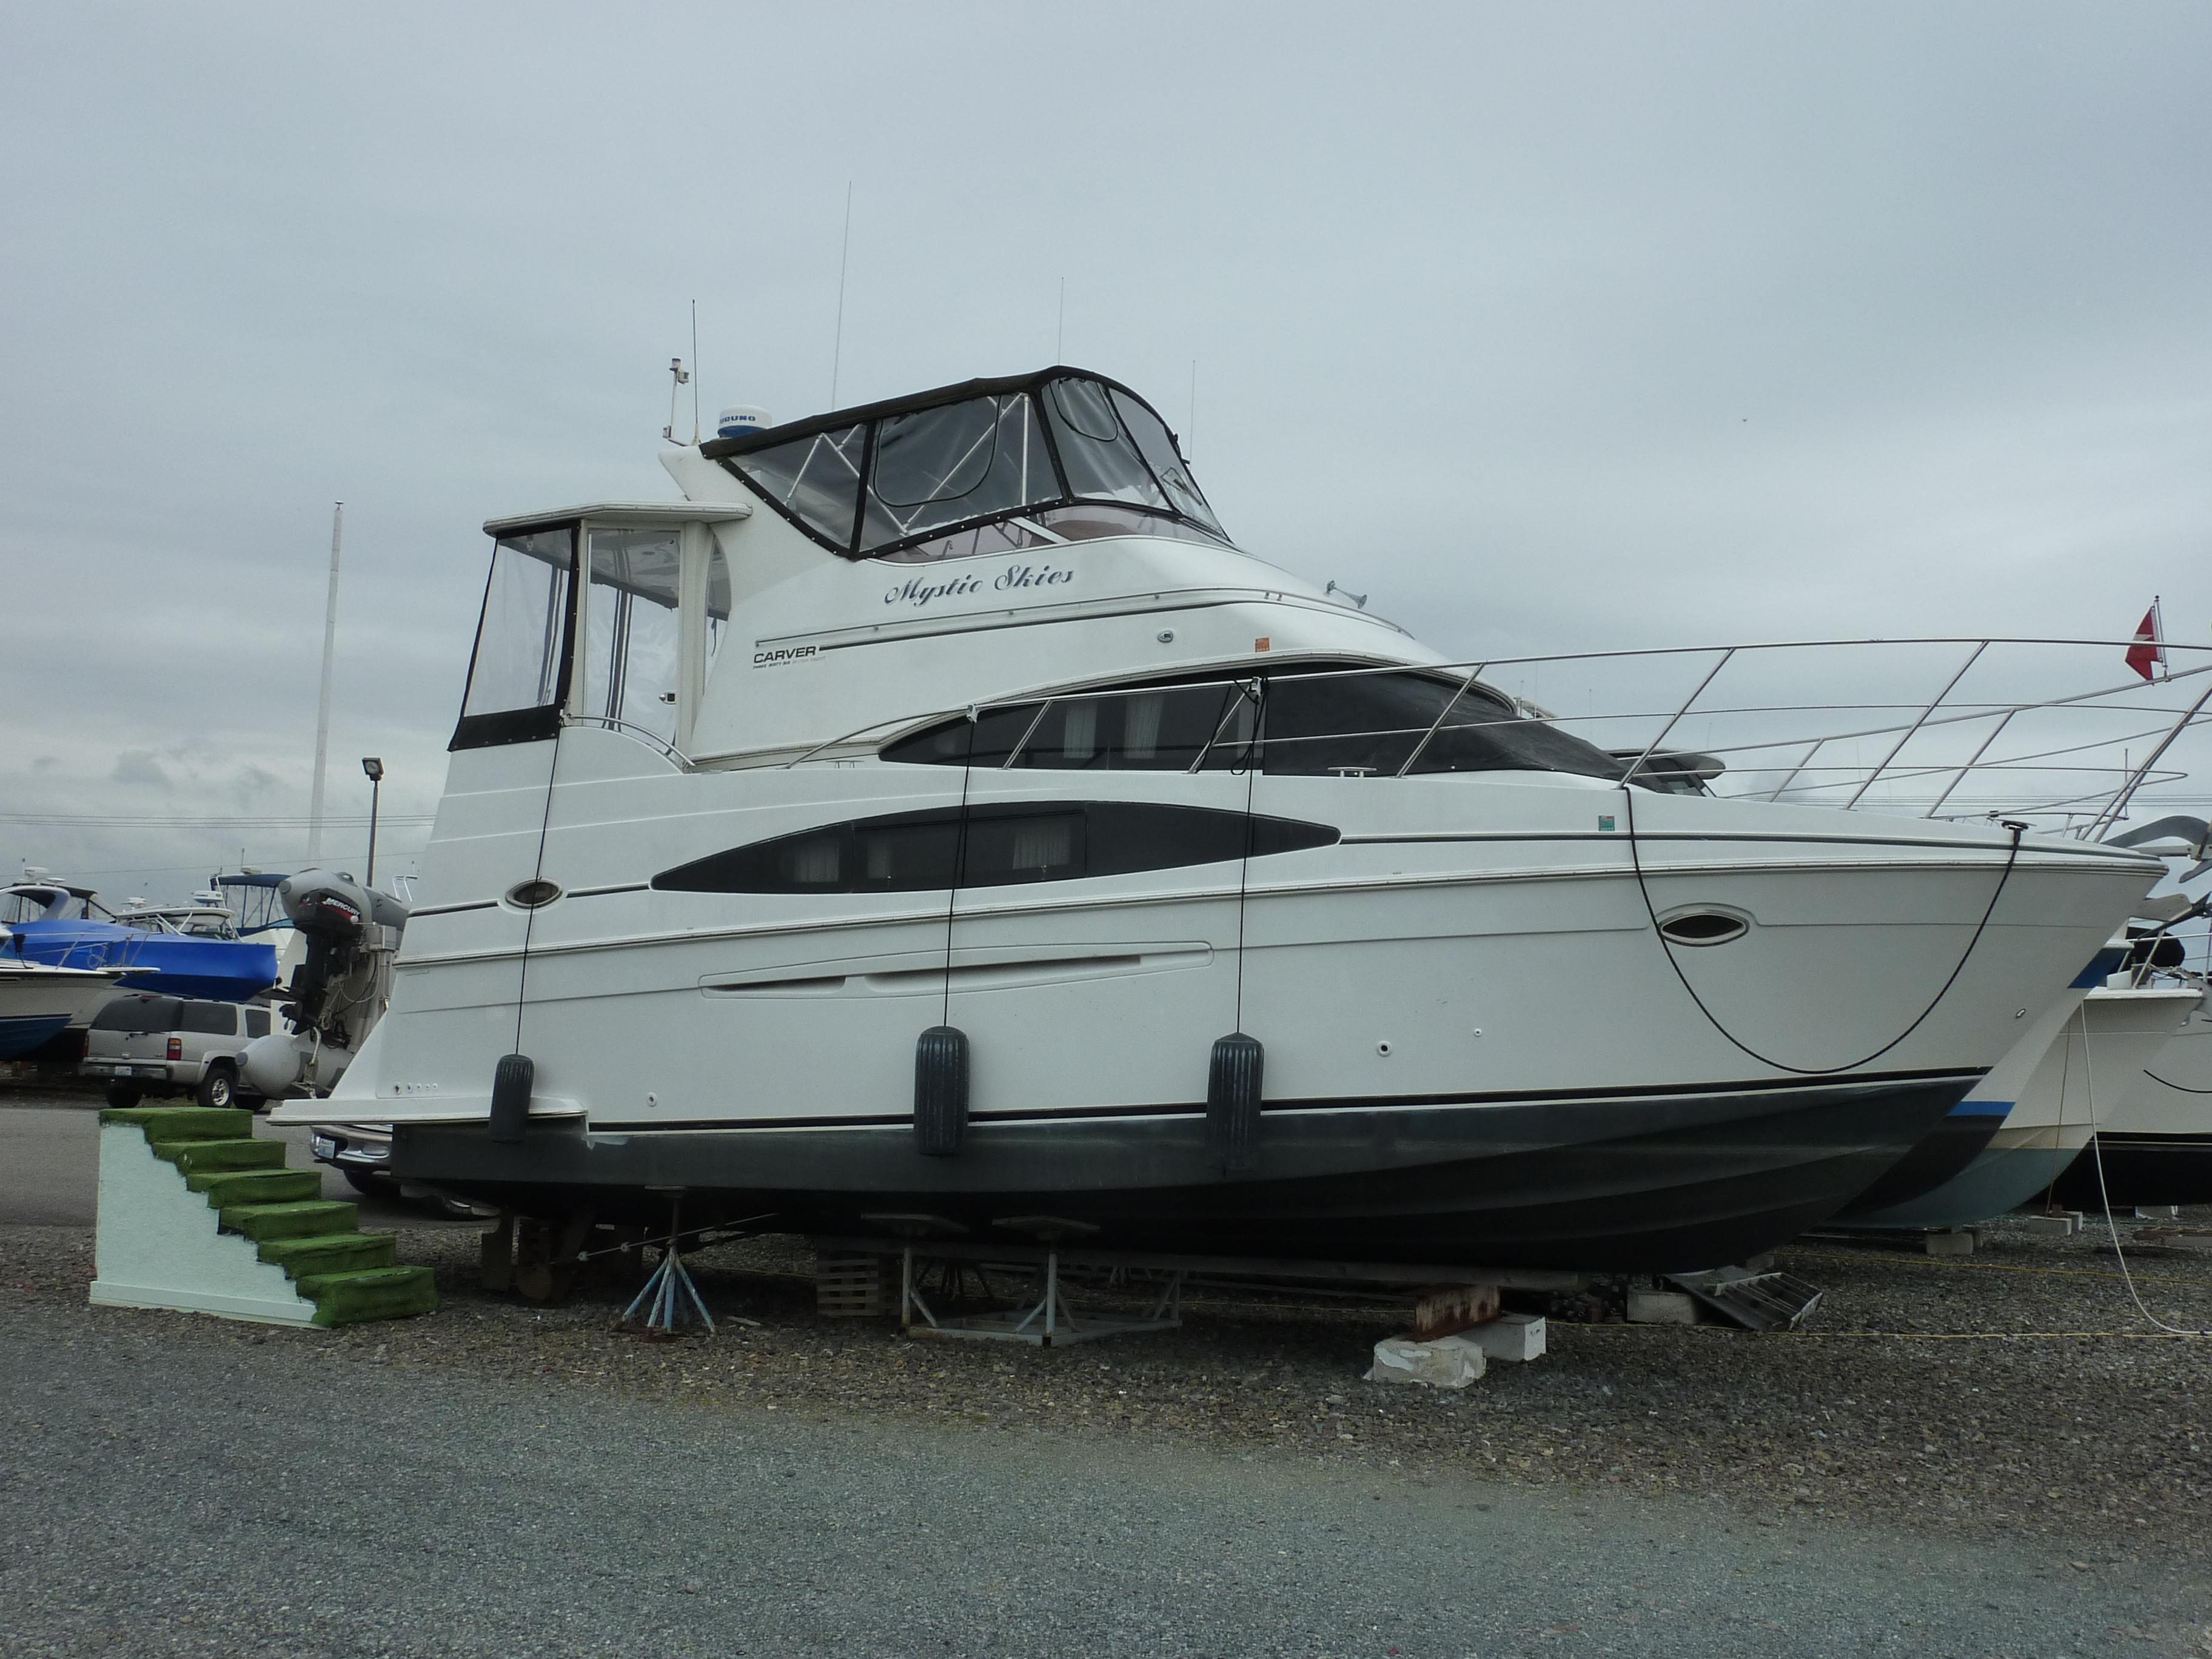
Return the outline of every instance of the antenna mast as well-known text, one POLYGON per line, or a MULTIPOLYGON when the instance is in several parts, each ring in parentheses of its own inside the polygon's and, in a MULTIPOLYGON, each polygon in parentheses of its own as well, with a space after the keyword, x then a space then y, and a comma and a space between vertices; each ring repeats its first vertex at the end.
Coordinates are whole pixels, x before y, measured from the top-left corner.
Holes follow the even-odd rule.
POLYGON ((841 246, 840 276, 835 336, 833 344, 833 369, 830 407, 834 410, 836 407, 842 353, 842 317, 845 305, 853 185, 849 180, 845 207, 843 235, 841 246))
POLYGON ((343 501, 334 503, 322 662, 310 810, 307 861, 312 866, 320 856, 325 807, 325 779, 342 539, 343 501))

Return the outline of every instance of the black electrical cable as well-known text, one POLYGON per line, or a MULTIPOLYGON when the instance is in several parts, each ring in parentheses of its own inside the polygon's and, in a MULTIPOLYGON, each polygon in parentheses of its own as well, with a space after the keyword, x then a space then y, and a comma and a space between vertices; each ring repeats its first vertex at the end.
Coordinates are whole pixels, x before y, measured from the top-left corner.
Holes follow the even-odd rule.
POLYGON ((1794 1066, 1765 1055, 1739 1039, 1723 1024, 1691 984, 1658 921, 1640 859, 1633 805, 1635 785, 1631 781, 1623 785, 1624 809, 1632 867, 1653 929, 1679 981, 1714 1030, 1746 1055, 1775 1069, 1801 1076, 1827 1076, 1854 1070, 1871 1063, 1902 1043, 1932 1014, 1953 987, 1982 937, 2014 868, 2026 825, 2011 820, 2003 823, 2011 834, 2011 845, 1997 885, 1962 955, 1936 995, 1906 1028, 1890 1041, 1863 1058, 1833 1066, 1812 1068, 1794 1066))

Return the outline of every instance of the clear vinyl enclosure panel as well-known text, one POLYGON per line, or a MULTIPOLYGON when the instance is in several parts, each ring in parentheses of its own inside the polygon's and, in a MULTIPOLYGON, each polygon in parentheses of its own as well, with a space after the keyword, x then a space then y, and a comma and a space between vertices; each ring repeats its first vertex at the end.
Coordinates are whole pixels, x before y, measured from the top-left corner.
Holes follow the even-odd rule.
POLYGON ((731 569, 710 523, 684 520, 661 510, 617 507, 602 522, 588 512, 581 521, 509 532, 497 538, 461 718, 450 746, 456 750, 553 738, 566 718, 628 732, 668 753, 684 750, 732 614, 731 569), (576 582, 580 534, 582 586, 576 582))
POLYGON ((664 744, 672 744, 677 728, 679 663, 680 547, 678 532, 670 526, 640 529, 593 527, 589 532, 588 586, 586 595, 580 716, 641 732, 664 744))
POLYGON ((812 538, 846 557, 913 560, 969 556, 1104 533, 1164 533, 1226 545, 1227 539, 1165 424, 1140 398, 1108 380, 1062 370, 1005 381, 979 382, 794 425, 799 434, 775 441, 707 449, 812 538), (1091 524, 1077 509, 1117 514, 1112 524, 1091 524), (1060 514, 1073 513, 1067 534, 1059 529, 1060 514))
POLYGON ((567 526, 500 538, 495 544, 456 743, 472 733, 477 741, 516 741, 542 727, 546 736, 556 725, 562 696, 574 532, 567 526))

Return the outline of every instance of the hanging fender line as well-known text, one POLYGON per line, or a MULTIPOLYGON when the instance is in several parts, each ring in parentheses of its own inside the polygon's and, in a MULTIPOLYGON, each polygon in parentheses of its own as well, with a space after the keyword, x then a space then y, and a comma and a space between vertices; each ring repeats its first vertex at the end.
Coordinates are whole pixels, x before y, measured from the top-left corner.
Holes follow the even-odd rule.
MULTIPOLYGON (((545 798, 532 879, 533 883, 542 882, 561 748, 565 723, 556 730, 549 764, 545 798)), ((522 1041, 528 962, 538 906, 526 910, 525 933, 520 952, 516 1008, 514 1054, 523 1054, 522 1041)))
POLYGON ((1777 1070, 1799 1076, 1827 1076, 1859 1069, 1886 1054, 1905 1041, 1932 1013, 1950 992, 1983 935, 2015 867, 2026 823, 2011 820, 2000 821, 2012 836, 2007 859, 1991 897, 1957 963, 1933 999, 1896 1037, 1860 1059, 1827 1067, 1796 1066, 1759 1053, 1728 1030, 1700 996, 1683 970, 1672 944, 1661 928, 1641 861, 1634 806, 1635 786, 1631 783, 1623 785, 1624 810, 1632 868, 1651 927, 1676 977, 1705 1019, 1719 1035, 1747 1056, 1777 1070))

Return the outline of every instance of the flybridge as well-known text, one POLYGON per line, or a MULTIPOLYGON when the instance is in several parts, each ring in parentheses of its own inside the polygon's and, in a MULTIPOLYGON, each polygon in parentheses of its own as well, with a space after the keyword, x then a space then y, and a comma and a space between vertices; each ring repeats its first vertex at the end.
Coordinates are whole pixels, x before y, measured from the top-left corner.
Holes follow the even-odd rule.
POLYGON ((1126 386, 1088 372, 1060 367, 1023 376, 971 381, 708 442, 701 448, 814 541, 844 557, 921 561, 1048 547, 1095 537, 1152 533, 1228 545, 1226 535, 1194 481, 1173 434, 1152 407, 1126 386))

